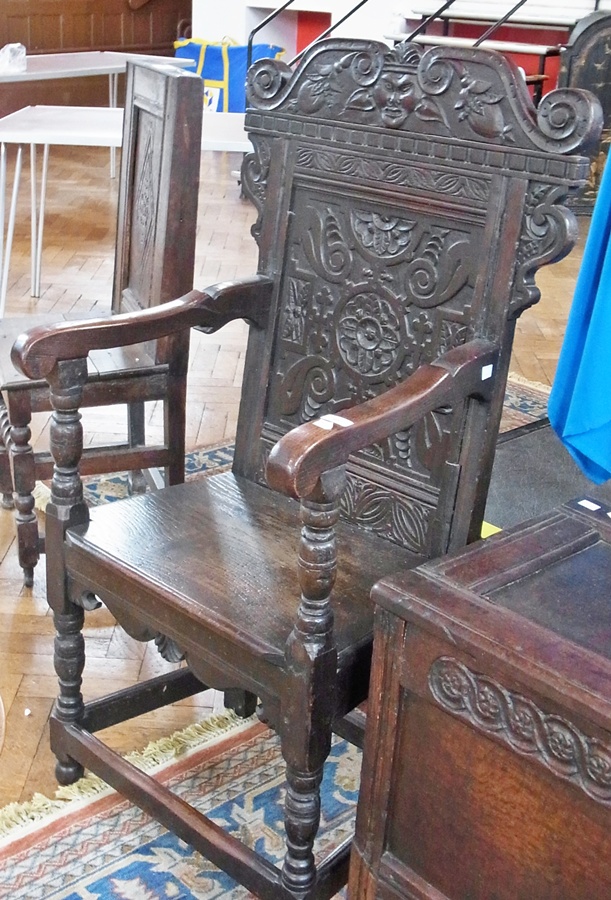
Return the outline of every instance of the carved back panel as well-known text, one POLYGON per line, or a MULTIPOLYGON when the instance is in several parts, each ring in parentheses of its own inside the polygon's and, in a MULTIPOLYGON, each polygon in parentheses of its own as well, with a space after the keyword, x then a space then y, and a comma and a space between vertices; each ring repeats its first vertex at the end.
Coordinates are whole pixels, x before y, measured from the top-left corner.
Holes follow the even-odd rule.
POLYGON ((485 494, 500 415, 515 318, 539 297, 533 276, 538 266, 555 259, 571 246, 575 235, 572 215, 562 205, 569 191, 583 184, 589 162, 577 154, 596 131, 596 113, 583 93, 566 92, 547 95, 536 114, 517 70, 501 56, 488 52, 434 48, 426 52, 410 43, 392 49, 371 42, 329 40, 312 47, 294 74, 281 62, 261 61, 249 71, 249 108, 246 123, 255 151, 243 161, 243 185, 261 213, 253 230, 260 247, 260 271, 276 279, 272 320, 266 334, 251 334, 237 444, 236 470, 263 481, 265 461, 273 443, 291 427, 322 414, 335 413, 381 392, 448 350, 477 336, 497 341, 502 346, 493 399, 485 415, 472 403, 436 411, 414 428, 360 454, 351 464, 344 513, 364 526, 419 553, 440 553, 451 545, 456 516, 471 517, 477 502, 472 484, 468 509, 462 509, 463 474, 480 479, 479 494, 485 494))
POLYGON ((125 312, 150 307, 185 294, 193 288, 203 100, 202 78, 171 65, 132 65, 128 65, 127 99, 124 122, 118 206, 117 242, 113 292, 113 312, 125 312))

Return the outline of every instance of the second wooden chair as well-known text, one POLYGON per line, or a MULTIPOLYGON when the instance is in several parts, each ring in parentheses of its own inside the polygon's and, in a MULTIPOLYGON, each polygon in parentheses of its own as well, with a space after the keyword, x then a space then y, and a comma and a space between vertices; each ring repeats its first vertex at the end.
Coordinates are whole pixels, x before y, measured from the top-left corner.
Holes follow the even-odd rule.
MULTIPOLYGON (((119 191, 115 268, 112 307, 114 313, 149 308, 188 292, 193 286, 202 122, 203 95, 201 78, 172 66, 129 64, 128 70, 119 191)), ((130 347, 99 349, 90 354, 83 406, 126 405, 128 420, 127 443, 91 447, 84 452, 81 468, 83 475, 129 470, 140 480, 142 469, 166 468, 166 481, 172 485, 184 480, 186 370, 189 334, 170 356, 167 342, 137 343, 130 347), (164 403, 165 442, 146 443, 144 409, 145 401, 160 401, 164 403)), ((50 452, 34 452, 30 444, 32 413, 51 410, 49 390, 45 380, 28 381, 10 364, 10 347, 20 332, 35 325, 48 326, 75 317, 50 315, 2 320, 0 338, 0 486, 5 506, 15 506, 19 560, 26 585, 32 585, 34 568, 44 547, 44 536, 40 534, 33 493, 36 481, 51 478, 52 460, 50 452)))

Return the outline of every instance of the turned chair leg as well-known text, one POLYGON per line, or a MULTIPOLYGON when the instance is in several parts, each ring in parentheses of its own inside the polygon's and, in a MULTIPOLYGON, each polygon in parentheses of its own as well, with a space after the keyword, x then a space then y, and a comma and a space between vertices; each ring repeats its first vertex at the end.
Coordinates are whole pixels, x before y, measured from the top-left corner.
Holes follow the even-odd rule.
POLYGON ((330 751, 336 699, 333 689, 337 673, 337 652, 333 631, 333 616, 330 599, 335 579, 337 556, 335 529, 339 516, 339 502, 345 483, 345 472, 338 468, 320 483, 316 496, 301 502, 302 527, 299 554, 299 577, 301 596, 296 622, 287 643, 286 659, 289 676, 286 692, 282 702, 280 734, 288 784, 285 806, 286 851, 282 872, 282 884, 288 892, 304 897, 314 889, 317 876, 313 848, 320 821, 320 790, 324 765, 330 751))
POLYGON ((8 418, 10 422, 10 430, 6 432, 14 492, 14 501, 19 563, 24 573, 24 584, 28 587, 32 586, 34 569, 40 559, 40 540, 38 522, 35 510, 34 492, 36 483, 36 469, 34 453, 30 443, 31 437, 30 423, 32 414, 29 397, 25 391, 11 397, 8 418))
MULTIPOLYGON (((84 609, 66 601, 64 609, 53 614, 56 629, 54 663, 59 682, 59 693, 53 711, 53 718, 63 725, 78 725, 83 721, 84 707, 81 691, 82 674, 85 662, 85 650, 82 629, 84 621, 84 609)), ((57 759, 55 774, 59 784, 68 786, 83 776, 83 766, 64 752, 61 747, 61 737, 55 742, 52 727, 52 747, 57 759)))
POLYGON ((11 471, 9 454, 10 438, 10 430, 11 426, 7 408, 2 397, 0 395, 0 506, 6 509, 14 509, 13 491, 14 491, 11 471))

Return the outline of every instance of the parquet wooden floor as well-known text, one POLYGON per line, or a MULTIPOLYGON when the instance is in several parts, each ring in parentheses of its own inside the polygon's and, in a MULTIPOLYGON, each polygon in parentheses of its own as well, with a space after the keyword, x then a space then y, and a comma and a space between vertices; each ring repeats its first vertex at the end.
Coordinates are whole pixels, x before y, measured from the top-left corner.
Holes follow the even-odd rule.
MULTIPOLYGON (((10 274, 7 316, 36 312, 109 310, 113 263, 117 184, 108 178, 108 152, 97 148, 54 148, 51 152, 42 274, 42 297, 36 301, 30 297, 29 214, 29 184, 25 170, 10 274)), ((53 625, 45 601, 44 563, 36 569, 34 588, 25 590, 16 557, 12 513, 0 509, 0 697, 6 711, 6 733, 0 757, 0 805, 29 798, 36 790, 51 796, 55 788, 52 757, 48 746, 48 717, 56 690, 52 659, 53 625)), ((217 281, 248 275, 256 270, 256 245, 249 232, 256 215, 249 203, 241 198, 234 172, 240 165, 240 155, 206 152, 202 161, 195 286, 200 288, 217 281)), ((240 322, 211 337, 194 333, 190 364, 187 439, 189 447, 213 445, 230 439, 234 435, 247 327, 240 322)), ((552 381, 581 254, 579 250, 538 278, 544 295, 539 305, 528 311, 518 323, 512 370, 523 377, 548 384, 552 381)), ((92 697, 160 672, 167 667, 155 650, 128 639, 104 610, 87 617, 88 664, 83 684, 86 696, 92 697)), ((112 744, 123 751, 138 747, 198 719, 219 702, 212 691, 200 697, 112 729, 112 744)), ((108 437, 122 430, 123 415, 113 409, 86 413, 84 427, 94 440, 108 437)), ((43 444, 48 427, 48 416, 38 416, 33 428, 34 441, 43 444)), ((159 409, 149 409, 150 427, 158 427, 159 409)))

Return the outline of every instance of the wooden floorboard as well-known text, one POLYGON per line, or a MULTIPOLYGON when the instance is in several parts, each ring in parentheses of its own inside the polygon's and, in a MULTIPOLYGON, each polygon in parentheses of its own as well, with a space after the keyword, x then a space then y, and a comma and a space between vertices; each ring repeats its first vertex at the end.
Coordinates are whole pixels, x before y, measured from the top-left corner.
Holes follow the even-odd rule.
MULTIPOLYGON (((42 295, 38 301, 30 297, 29 210, 28 166, 24 166, 18 218, 10 272, 7 316, 41 312, 109 313, 113 268, 117 183, 109 178, 108 152, 97 148, 51 149, 42 275, 42 295)), ((37 791, 50 795, 55 791, 54 762, 48 747, 48 718, 56 687, 52 661, 53 625, 45 600, 44 565, 37 567, 33 589, 24 589, 16 556, 12 513, 0 509, 0 693, 7 715, 5 743, 0 756, 0 805, 29 798, 37 791)), ((206 152, 202 158, 195 288, 256 272, 256 245, 249 232, 256 216, 251 205, 241 197, 235 174, 242 159, 238 154, 206 152)), ((187 446, 217 445, 234 437, 247 329, 241 321, 212 336, 194 333, 190 361, 187 427, 187 446)), ((527 379, 549 384, 553 378, 581 255, 580 250, 538 277, 543 300, 519 320, 511 369, 527 379)), ((144 647, 123 634, 104 609, 87 616, 88 661, 83 688, 89 698, 170 668, 150 646, 144 647)), ((135 722, 117 726, 110 739, 113 746, 126 752, 202 718, 219 700, 210 692, 135 722)), ((125 416, 113 410, 86 411, 84 426, 93 441, 121 439, 125 416)), ((48 436, 48 416, 38 416, 32 426, 36 447, 44 446, 48 436)), ((147 411, 150 429, 161 428, 161 405, 153 403, 147 411)))

